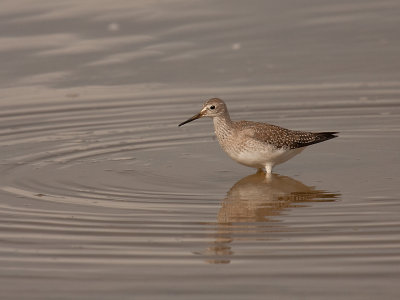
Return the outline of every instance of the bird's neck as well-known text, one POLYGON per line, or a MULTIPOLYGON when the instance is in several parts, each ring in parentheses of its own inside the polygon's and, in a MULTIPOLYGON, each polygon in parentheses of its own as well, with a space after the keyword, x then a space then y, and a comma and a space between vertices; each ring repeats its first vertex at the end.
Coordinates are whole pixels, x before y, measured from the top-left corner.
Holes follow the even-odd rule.
POLYGON ((218 138, 219 138, 222 136, 226 136, 231 134, 233 122, 232 122, 228 113, 225 114, 220 116, 218 116, 213 118, 214 128, 215 128, 215 132, 218 138))

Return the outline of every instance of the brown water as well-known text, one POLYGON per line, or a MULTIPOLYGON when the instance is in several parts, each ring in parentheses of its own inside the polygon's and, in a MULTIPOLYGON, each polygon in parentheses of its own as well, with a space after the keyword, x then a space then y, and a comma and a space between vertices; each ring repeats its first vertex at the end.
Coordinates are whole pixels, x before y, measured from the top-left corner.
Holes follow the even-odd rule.
POLYGON ((0 171, 0 299, 399 299, 400 259, 400 78, 399 1, 393 1, 251 1, 35 1, 2 1, 0 13, 0 171), (267 181, 263 176, 230 160, 220 149, 214 137, 211 120, 199 120, 181 128, 176 125, 196 113, 205 99, 216 96, 227 100, 233 119, 266 121, 290 128, 319 131, 341 131, 340 138, 313 146, 294 159, 276 168, 277 174, 267 181))

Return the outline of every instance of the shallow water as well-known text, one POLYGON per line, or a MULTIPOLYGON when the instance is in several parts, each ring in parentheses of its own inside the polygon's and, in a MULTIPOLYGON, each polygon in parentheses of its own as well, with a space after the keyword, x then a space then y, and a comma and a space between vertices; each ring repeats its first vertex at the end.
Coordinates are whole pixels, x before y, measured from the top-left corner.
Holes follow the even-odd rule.
POLYGON ((239 1, 168 1, 161 3, 149 1, 78 2, 28 1, 5 1, 0 12, 0 56, 3 66, 0 72, 0 287, 0 299, 169 299, 356 299, 399 299, 400 253, 400 199, 399 142, 400 122, 399 3, 395 1, 336 1, 276 2, 256 1, 250 6, 239 1), (233 162, 219 149, 210 120, 199 120, 180 128, 176 125, 196 113, 205 99, 215 95, 226 100, 233 119, 266 121, 286 127, 314 131, 341 131, 340 137, 311 147, 292 160, 276 168, 276 175, 269 179, 233 162))

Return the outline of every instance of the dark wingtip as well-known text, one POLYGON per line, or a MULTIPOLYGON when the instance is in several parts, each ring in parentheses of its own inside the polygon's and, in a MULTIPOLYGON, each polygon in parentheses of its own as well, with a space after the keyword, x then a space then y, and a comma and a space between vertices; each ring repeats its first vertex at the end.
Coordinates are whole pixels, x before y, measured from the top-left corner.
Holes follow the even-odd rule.
POLYGON ((332 139, 338 137, 339 132, 321 132, 317 134, 325 139, 323 140, 327 140, 332 139))
POLYGON ((304 141, 300 140, 296 142, 293 142, 290 146, 291 149, 299 148, 315 144, 329 140, 338 137, 338 135, 336 135, 340 132, 319 132, 315 133, 311 133, 313 138, 307 139, 304 141))

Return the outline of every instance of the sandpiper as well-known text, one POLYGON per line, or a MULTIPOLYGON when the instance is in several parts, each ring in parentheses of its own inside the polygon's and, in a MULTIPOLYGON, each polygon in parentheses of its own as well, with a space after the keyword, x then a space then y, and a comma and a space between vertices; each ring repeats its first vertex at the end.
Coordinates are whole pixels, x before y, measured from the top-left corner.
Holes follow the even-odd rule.
POLYGON ((260 170, 265 169, 267 175, 272 173, 273 167, 290 159, 304 150, 307 146, 318 143, 337 137, 337 132, 310 132, 289 130, 278 126, 266 123, 247 121, 232 121, 228 112, 226 104, 220 98, 212 98, 205 102, 200 112, 189 119, 179 124, 181 126, 194 120, 204 117, 212 117, 217 138, 222 149, 234 160, 243 165, 256 168, 260 170))

